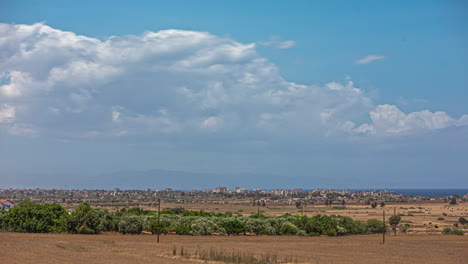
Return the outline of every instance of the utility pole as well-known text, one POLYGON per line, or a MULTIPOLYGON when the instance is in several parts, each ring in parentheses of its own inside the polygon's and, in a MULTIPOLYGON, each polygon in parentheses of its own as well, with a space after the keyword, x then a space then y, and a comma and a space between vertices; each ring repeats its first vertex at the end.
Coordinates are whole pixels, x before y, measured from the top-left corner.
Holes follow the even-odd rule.
MULTIPOLYGON (((395 224, 394 229, 394 236, 396 236, 397 235, 396 226, 395 224)), ((396 219, 396 207, 394 207, 394 219, 396 219)))
POLYGON ((160 241, 160 212, 161 200, 162 199, 158 198, 158 220, 157 218, 158 224, 157 239, 157 243, 161 242, 160 241))
POLYGON ((383 225, 384 229, 383 234, 383 244, 385 244, 385 236, 387 229, 386 231, 385 220, 385 208, 383 211, 383 225))

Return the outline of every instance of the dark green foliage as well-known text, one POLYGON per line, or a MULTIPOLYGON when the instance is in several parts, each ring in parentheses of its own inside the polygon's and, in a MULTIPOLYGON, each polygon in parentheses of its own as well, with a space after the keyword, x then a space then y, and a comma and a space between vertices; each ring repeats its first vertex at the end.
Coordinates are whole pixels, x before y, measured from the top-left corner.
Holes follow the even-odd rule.
POLYGON ((383 223, 382 221, 375 219, 369 219, 367 222, 368 231, 371 233, 382 233, 386 232, 387 228, 383 223))
POLYGON ((98 210, 92 209, 89 203, 82 203, 70 214, 67 226, 67 230, 72 233, 83 234, 96 234, 100 233, 101 219, 98 210))
POLYGON ((143 219, 141 216, 128 214, 123 216, 122 216, 118 225, 119 231, 120 233, 125 234, 140 234, 143 230, 143 219))
POLYGON ((333 220, 329 216, 325 215, 319 215, 316 215, 309 219, 305 226, 305 231, 308 233, 313 233, 321 235, 326 233, 329 234, 334 233, 330 231, 335 230, 335 234, 336 233, 335 224, 333 220))
POLYGON ((150 215, 155 214, 155 212, 150 210, 145 210, 139 207, 132 207, 134 208, 126 209, 128 208, 123 208, 115 213, 115 215, 119 216, 119 217, 127 214, 132 215, 140 215, 138 216, 145 215, 150 215))
POLYGON ((183 216, 195 216, 210 217, 214 216, 214 213, 206 212, 202 210, 198 211, 184 211, 180 214, 183 216))
POLYGON ((229 235, 234 234, 240 235, 238 234, 243 233, 247 231, 245 223, 242 222, 235 218, 229 218, 221 223, 222 227, 227 231, 225 232, 229 235))
POLYGON ((99 230, 103 232, 111 232, 116 231, 117 233, 118 229, 119 217, 114 214, 111 213, 106 210, 101 209, 97 209, 95 212, 98 216, 100 220, 99 226, 99 230))
POLYGON ((395 216, 391 216, 389 219, 390 226, 391 225, 395 226, 398 225, 401 220, 401 216, 399 215, 393 215, 395 216))
POLYGON ((281 227, 280 230, 281 235, 296 235, 298 231, 298 229, 295 225, 290 222, 284 222, 281 227))
POLYGON ((5 229, 17 232, 38 233, 61 232, 65 231, 67 219, 67 211, 59 204, 41 204, 28 201, 23 201, 15 206, 2 216, 2 224, 5 229))
MULTIPOLYGON (((353 234, 380 233, 386 230, 382 222, 372 218, 366 224, 348 217, 331 215, 316 215, 310 218, 303 215, 294 215, 288 214, 278 217, 270 217, 260 214, 254 214, 248 217, 244 216, 234 217, 229 213, 213 213, 202 211, 189 211, 182 208, 175 208, 163 210, 160 217, 160 225, 158 225, 156 212, 136 207, 128 209, 124 208, 114 213, 101 209, 94 209, 87 203, 82 203, 70 214, 58 204, 40 204, 29 202, 22 202, 11 210, 0 212, 0 229, 21 232, 61 232, 66 231, 79 234, 96 234, 100 232, 113 232, 117 231, 123 234, 139 234, 144 230, 154 233, 161 233, 174 232, 180 235, 210 235, 215 233, 233 235, 245 234, 247 232, 257 235, 308 235, 313 236, 326 235, 331 236, 353 234)), ((458 232, 450 230, 450 234, 458 232)), ((460 223, 466 220, 460 218, 460 223)), ((389 223, 393 223, 392 216, 389 223)))
POLYGON ((171 222, 169 219, 161 217, 159 224, 159 227, 157 217, 155 217, 151 219, 149 223, 149 231, 153 233, 153 234, 157 234, 159 228, 159 233, 162 234, 167 234, 170 230, 171 222))
POLYGON ((296 208, 297 208, 301 207, 301 203, 302 204, 300 200, 297 200, 295 203, 296 208))
POLYGON ((191 229, 190 225, 183 224, 179 224, 175 229, 176 234, 179 235, 190 235, 192 230, 191 229))
POLYGON ((443 234, 456 235, 464 235, 464 231, 462 230, 448 228, 444 228, 442 232, 443 234))
POLYGON ((458 221, 459 223, 464 225, 468 223, 468 220, 463 217, 460 217, 458 221))
POLYGON ((181 207, 177 207, 173 208, 169 208, 162 210, 161 209, 161 214, 172 214, 179 215, 183 213, 185 211, 187 211, 183 208, 181 207))

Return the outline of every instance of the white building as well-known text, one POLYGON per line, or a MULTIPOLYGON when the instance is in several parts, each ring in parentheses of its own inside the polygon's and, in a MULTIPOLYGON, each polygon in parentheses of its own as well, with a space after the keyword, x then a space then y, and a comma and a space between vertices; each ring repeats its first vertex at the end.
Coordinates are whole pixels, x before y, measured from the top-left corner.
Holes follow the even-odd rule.
POLYGON ((0 200, 0 210, 7 210, 11 208, 13 208, 13 203, 9 202, 11 201, 5 200, 0 200))

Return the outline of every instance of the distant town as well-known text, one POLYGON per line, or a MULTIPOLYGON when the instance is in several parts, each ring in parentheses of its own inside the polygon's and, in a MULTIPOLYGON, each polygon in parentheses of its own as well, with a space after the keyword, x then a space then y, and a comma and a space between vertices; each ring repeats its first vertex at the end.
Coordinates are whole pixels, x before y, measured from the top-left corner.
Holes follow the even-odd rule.
POLYGON ((377 190, 325 189, 305 190, 300 188, 267 190, 259 189, 250 190, 238 187, 231 189, 221 186, 212 189, 194 190, 175 190, 168 188, 161 190, 122 190, 118 188, 111 190, 104 190, 100 189, 92 190, 85 189, 79 190, 49 189, 0 189, 0 198, 15 203, 27 200, 45 203, 73 204, 87 202, 95 206, 109 207, 132 206, 154 206, 159 198, 168 203, 183 204, 197 203, 206 204, 250 203, 254 206, 265 206, 271 204, 321 204, 330 205, 365 204, 369 205, 377 201, 387 203, 405 203, 431 201, 447 202, 453 198, 465 201, 468 200, 468 194, 461 196, 432 197, 420 196, 407 196, 388 190, 377 190))

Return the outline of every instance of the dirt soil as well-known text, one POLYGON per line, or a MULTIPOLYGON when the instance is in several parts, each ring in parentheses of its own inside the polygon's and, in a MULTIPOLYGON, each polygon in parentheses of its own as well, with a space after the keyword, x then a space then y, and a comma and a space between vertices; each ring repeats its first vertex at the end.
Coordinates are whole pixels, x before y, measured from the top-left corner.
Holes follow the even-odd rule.
POLYGON ((382 235, 371 235, 336 237, 309 237, 265 236, 256 237, 242 236, 210 236, 205 237, 166 235, 161 237, 161 244, 156 244, 156 236, 148 235, 122 235, 114 233, 95 235, 50 234, 34 234, 8 233, 0 233, 0 246, 3 253, 0 259, 0 264, 61 263, 85 264, 94 263, 170 263, 204 263, 203 261, 183 258, 179 256, 174 257, 172 253, 174 246, 179 250, 183 245, 186 256, 193 255, 195 251, 202 249, 207 251, 211 248, 222 249, 228 252, 241 252, 261 255, 270 252, 276 254, 280 260, 288 256, 298 263, 436 263, 467 263, 468 257, 468 236, 438 235, 399 235, 395 237, 387 235, 386 245, 381 244, 382 235))

